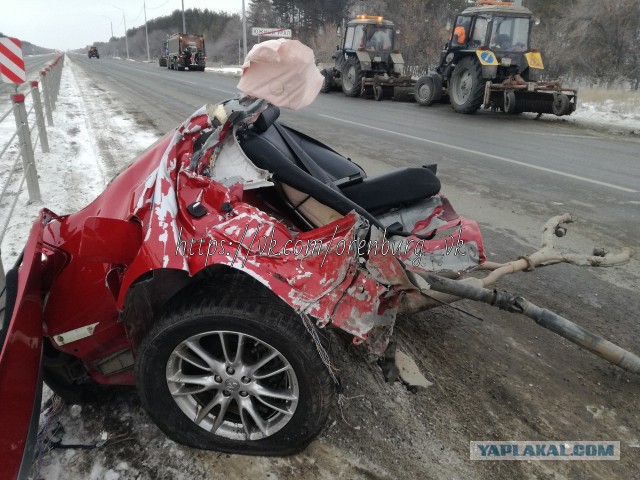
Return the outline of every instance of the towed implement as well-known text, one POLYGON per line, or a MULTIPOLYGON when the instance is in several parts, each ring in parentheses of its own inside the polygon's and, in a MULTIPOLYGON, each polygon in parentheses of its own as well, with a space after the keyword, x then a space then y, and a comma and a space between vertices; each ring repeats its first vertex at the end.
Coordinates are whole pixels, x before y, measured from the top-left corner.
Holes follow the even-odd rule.
POLYGON ((577 102, 577 89, 563 87, 560 81, 543 82, 539 80, 545 68, 541 53, 530 45, 532 28, 538 21, 529 10, 518 3, 485 0, 465 10, 456 17, 451 37, 444 48, 436 71, 420 78, 415 85, 415 99, 419 104, 427 106, 447 98, 455 111, 468 114, 474 113, 482 107, 514 114, 525 112, 552 113, 558 116, 569 115, 575 110, 577 102))

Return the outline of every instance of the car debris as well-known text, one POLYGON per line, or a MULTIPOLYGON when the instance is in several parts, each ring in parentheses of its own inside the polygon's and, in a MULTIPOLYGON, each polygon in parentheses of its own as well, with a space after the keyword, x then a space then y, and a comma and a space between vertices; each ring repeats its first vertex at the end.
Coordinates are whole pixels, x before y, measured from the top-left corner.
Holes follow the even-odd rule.
POLYGON ((541 250, 503 265, 487 261, 478 223, 458 214, 440 189, 435 166, 400 169, 370 178, 357 164, 305 134, 278 122, 280 107, 302 108, 314 99, 323 83, 309 48, 295 41, 271 40, 254 47, 244 67, 241 96, 200 108, 180 126, 153 145, 108 185, 102 194, 80 212, 61 216, 44 208, 33 225, 22 256, 7 276, 7 303, 0 360, 0 420, 5 428, 0 444, 7 476, 18 476, 29 462, 40 403, 40 372, 49 386, 63 397, 81 399, 103 394, 105 385, 136 385, 145 411, 172 440, 193 447, 243 454, 286 455, 303 449, 322 429, 339 386, 329 358, 323 328, 331 326, 352 334, 353 342, 374 356, 393 360, 389 368, 410 386, 429 386, 410 359, 400 352, 390 355, 389 347, 397 314, 417 312, 467 298, 532 317, 537 323, 631 372, 640 373, 639 357, 522 298, 493 288, 503 276, 557 263, 605 267, 625 264, 632 250, 594 255, 569 254, 558 250, 553 241, 573 219, 569 214, 555 217, 544 226, 541 250), (290 73, 290 62, 307 66, 304 74, 290 73), (470 272, 488 272, 483 278, 468 276, 470 272), (262 90, 264 78, 271 78, 269 89, 262 90))

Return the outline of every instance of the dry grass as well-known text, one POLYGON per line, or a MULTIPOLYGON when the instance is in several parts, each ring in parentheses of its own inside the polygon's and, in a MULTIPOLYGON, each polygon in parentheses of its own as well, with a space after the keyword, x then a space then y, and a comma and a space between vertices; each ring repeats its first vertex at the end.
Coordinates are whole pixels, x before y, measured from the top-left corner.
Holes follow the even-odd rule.
POLYGON ((598 110, 615 111, 622 114, 636 114, 640 115, 640 91, 616 90, 580 88, 578 95, 579 102, 593 104, 599 106, 598 110))

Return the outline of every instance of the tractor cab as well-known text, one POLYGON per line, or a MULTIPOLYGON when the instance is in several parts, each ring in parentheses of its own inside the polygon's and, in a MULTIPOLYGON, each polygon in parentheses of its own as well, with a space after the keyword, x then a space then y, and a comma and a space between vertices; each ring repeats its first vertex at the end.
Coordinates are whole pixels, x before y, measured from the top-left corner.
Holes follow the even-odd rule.
POLYGON ((516 3, 494 0, 479 0, 476 5, 468 8, 456 16, 450 37, 443 50, 435 73, 430 73, 419 78, 415 85, 414 98, 421 105, 428 106, 445 98, 449 100, 454 110, 460 113, 472 114, 482 107, 514 114, 525 112, 552 113, 558 116, 568 115, 575 111, 577 99, 577 89, 563 87, 559 81, 539 81, 544 66, 540 52, 531 46, 532 26, 538 23, 531 11, 521 5, 521 0, 514 0, 516 3))
POLYGON ((455 65, 457 59, 466 55, 472 54, 479 50, 487 51, 486 57, 497 60, 493 62, 486 62, 497 66, 495 78, 500 80, 518 74, 529 80, 535 80, 534 76, 540 69, 529 69, 529 60, 526 54, 532 51, 531 46, 531 36, 532 28, 535 23, 532 12, 526 8, 507 2, 486 0, 478 2, 476 6, 468 8, 456 16, 450 37, 442 53, 438 72, 444 74, 449 66, 455 65))
POLYGON ((374 73, 384 73, 388 71, 390 54, 395 51, 395 27, 392 21, 385 20, 380 16, 358 15, 355 19, 348 22, 342 40, 342 44, 334 57, 336 61, 336 70, 342 71, 343 64, 352 56, 360 57, 364 61, 368 61, 364 69, 374 73))
POLYGON ((343 50, 364 51, 375 53, 390 52, 394 50, 395 36, 394 25, 391 21, 385 20, 381 17, 377 16, 373 16, 359 15, 356 19, 349 22, 343 39, 343 50))
POLYGON ((335 62, 333 67, 323 69, 321 73, 325 78, 321 91, 326 93, 337 87, 341 87, 346 96, 368 96, 380 100, 385 96, 399 97, 400 93, 408 88, 412 89, 414 83, 409 76, 404 76, 404 60, 396 45, 397 32, 394 23, 380 16, 368 15, 357 15, 355 19, 348 22, 344 31, 339 26, 337 32, 341 40, 332 58, 335 62))

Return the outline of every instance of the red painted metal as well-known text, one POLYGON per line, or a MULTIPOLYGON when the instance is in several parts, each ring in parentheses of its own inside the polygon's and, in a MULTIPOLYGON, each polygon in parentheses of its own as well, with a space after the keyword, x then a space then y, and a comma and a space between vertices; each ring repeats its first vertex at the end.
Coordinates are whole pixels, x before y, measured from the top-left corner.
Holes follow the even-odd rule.
POLYGON ((21 42, 19 39, 11 37, 0 38, 0 77, 3 82, 8 83, 20 84, 25 82, 26 78, 25 66, 22 51, 21 42))
POLYGON ((41 257, 43 224, 47 221, 48 212, 43 210, 32 228, 24 252, 23 260, 19 272, 16 302, 0 357, 0 396, 2 403, 0 410, 0 423, 2 430, 0 437, 0 461, 2 478, 16 478, 21 464, 34 405, 40 369, 43 333, 41 275, 43 265, 41 257))
MULTIPOLYGON (((419 295, 418 289, 409 281, 405 269, 419 272, 421 268, 408 266, 410 259, 402 254, 362 253, 348 247, 363 242, 370 228, 357 213, 352 212, 327 225, 308 231, 297 231, 276 218, 251 190, 245 191, 242 184, 227 186, 189 169, 195 140, 213 127, 203 107, 177 129, 154 144, 108 185, 102 194, 81 211, 67 216, 53 218, 42 230, 42 220, 34 226, 28 242, 26 259, 33 263, 20 275, 22 290, 32 293, 15 317, 16 327, 28 328, 30 350, 24 353, 26 364, 15 369, 22 376, 26 367, 33 369, 42 344, 41 335, 48 337, 55 348, 81 359, 94 381, 103 384, 135 384, 133 369, 104 377, 97 364, 103 359, 124 350, 135 351, 138 338, 129 337, 123 317, 127 310, 127 294, 139 279, 159 270, 181 271, 187 279, 212 266, 223 266, 244 272, 260 282, 298 312, 313 317, 320 326, 331 324, 352 334, 356 343, 365 343, 371 351, 381 353, 387 345, 388 334, 371 339, 371 335, 392 324, 404 295, 419 295), (75 341, 64 342, 66 333, 96 323, 92 334, 75 341), (41 235, 47 260, 41 273, 34 257, 40 247, 41 235), (186 207, 198 201, 207 213, 199 218, 189 213, 186 207), (37 291, 40 278, 48 297, 42 313, 37 291), (44 332, 39 319, 44 318, 44 332)), ((413 233, 423 235, 436 224, 441 231, 456 230, 465 242, 474 241, 484 262, 481 237, 476 223, 457 215, 448 202, 442 200, 436 208, 414 227, 413 233)), ((420 248, 425 252, 439 251, 448 246, 442 239, 422 240, 420 248)), ((24 435, 24 429, 17 429, 28 408, 22 407, 22 415, 10 421, 11 429, 24 435)), ((14 396, 22 401, 31 391, 22 390, 14 396)), ((6 369, 0 371, 10 378, 18 374, 6 369)))

